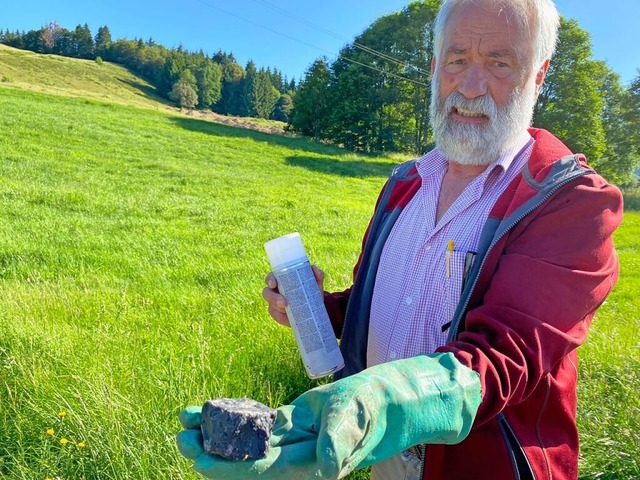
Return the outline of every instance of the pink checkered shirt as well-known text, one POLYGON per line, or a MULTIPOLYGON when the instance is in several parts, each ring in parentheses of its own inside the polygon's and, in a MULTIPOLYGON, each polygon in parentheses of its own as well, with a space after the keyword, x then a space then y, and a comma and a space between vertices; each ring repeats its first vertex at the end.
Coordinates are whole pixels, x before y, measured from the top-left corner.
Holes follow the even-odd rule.
POLYGON ((367 364, 371 366, 393 360, 432 352, 446 341, 447 333, 442 331, 442 326, 451 320, 460 297, 466 252, 476 252, 481 231, 489 212, 500 195, 526 164, 533 148, 533 140, 527 132, 515 147, 507 152, 470 183, 435 226, 436 210, 441 183, 448 164, 438 149, 433 150, 418 160, 417 167, 422 179, 422 186, 400 215, 383 249, 374 289, 371 308, 367 364), (456 247, 450 254, 449 267, 447 272, 446 250, 451 239, 456 247))

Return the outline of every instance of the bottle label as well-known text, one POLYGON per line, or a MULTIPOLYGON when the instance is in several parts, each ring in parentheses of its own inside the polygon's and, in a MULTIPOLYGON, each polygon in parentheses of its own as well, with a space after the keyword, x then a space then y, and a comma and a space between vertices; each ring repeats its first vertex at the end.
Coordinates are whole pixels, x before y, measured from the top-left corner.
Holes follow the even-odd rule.
POLYGON ((309 262, 305 262, 301 265, 278 272, 277 277, 279 292, 286 297, 291 319, 298 333, 301 343, 300 348, 307 354, 323 349, 327 352, 331 352, 339 348, 324 303, 323 296, 319 289, 309 262))

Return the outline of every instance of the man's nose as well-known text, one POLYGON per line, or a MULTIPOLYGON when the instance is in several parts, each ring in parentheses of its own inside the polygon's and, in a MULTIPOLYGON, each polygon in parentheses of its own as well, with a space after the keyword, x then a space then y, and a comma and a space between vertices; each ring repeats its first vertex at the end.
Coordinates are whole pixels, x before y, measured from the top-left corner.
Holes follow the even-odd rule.
POLYGON ((483 66, 472 64, 466 71, 458 91, 467 98, 472 99, 486 95, 488 92, 488 77, 489 73, 483 66))

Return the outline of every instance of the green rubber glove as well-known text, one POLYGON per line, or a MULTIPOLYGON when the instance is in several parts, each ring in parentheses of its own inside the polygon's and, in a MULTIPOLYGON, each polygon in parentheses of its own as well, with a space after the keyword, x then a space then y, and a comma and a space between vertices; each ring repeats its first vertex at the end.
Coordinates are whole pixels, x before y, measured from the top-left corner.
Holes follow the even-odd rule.
POLYGON ((451 353, 419 356, 378 365, 357 374, 305 392, 290 404, 278 409, 269 453, 265 459, 255 461, 231 462, 203 453, 199 409, 185 409, 179 417, 186 430, 178 434, 178 446, 184 456, 195 460, 194 469, 205 476, 222 480, 276 480, 341 479, 354 470, 382 461, 415 445, 425 443, 453 444, 462 441, 469 433, 481 400, 481 392, 478 374, 459 363, 451 353))

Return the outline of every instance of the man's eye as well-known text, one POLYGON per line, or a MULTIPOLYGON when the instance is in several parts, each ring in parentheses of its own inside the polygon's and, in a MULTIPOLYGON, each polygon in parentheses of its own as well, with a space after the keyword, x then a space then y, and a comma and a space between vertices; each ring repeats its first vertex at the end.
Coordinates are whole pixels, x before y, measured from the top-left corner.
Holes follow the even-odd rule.
POLYGON ((451 62, 453 64, 460 65, 464 64, 465 60, 461 58, 460 59, 456 59, 451 62))

